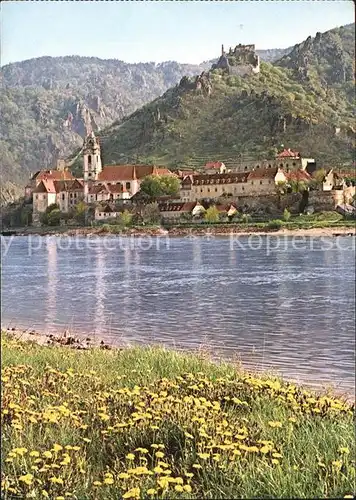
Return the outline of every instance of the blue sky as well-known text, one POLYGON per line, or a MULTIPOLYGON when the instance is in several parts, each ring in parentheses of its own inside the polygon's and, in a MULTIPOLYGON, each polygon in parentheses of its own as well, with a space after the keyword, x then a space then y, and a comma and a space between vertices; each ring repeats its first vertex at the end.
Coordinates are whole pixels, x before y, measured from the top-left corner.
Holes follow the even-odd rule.
POLYGON ((354 6, 352 0, 272 1, 230 1, 202 2, 196 1, 98 2, 73 1, 1 2, 1 65, 40 56, 78 55, 120 59, 129 62, 175 60, 179 62, 198 63, 219 55, 222 42, 227 47, 241 43, 255 43, 257 49, 282 48, 301 42, 308 36, 354 21, 354 6))

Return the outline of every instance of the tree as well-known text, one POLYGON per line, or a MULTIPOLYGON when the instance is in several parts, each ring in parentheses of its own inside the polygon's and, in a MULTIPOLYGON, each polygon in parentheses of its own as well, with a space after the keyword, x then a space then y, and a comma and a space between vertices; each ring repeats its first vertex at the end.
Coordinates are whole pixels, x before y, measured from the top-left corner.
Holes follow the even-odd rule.
POLYGON ((219 212, 216 206, 212 206, 208 208, 205 213, 204 216, 205 221, 209 222, 210 223, 215 223, 219 221, 219 212))
POLYGON ((84 201, 80 201, 75 207, 75 212, 74 217, 76 221, 80 224, 85 224, 87 217, 87 206, 85 202, 84 201))
POLYGON ((160 222, 161 216, 157 203, 151 203, 146 205, 143 209, 142 214, 143 222, 145 223, 152 224, 156 224, 160 222))
POLYGON ((50 226, 57 226, 60 224, 61 216, 62 215, 60 210, 58 209, 53 209, 47 216, 47 224, 50 226))
POLYGON ((287 208, 285 208, 283 214, 284 221, 286 221, 286 222, 290 220, 291 214, 287 208))
POLYGON ((119 219, 120 223, 125 226, 129 226, 132 222, 133 215, 127 210, 125 210, 120 214, 119 219))
POLYGON ((153 200, 161 196, 172 196, 178 193, 180 188, 180 182, 178 178, 174 176, 170 175, 164 175, 160 176, 154 175, 149 175, 144 178, 141 184, 140 188, 143 193, 149 196, 153 200))

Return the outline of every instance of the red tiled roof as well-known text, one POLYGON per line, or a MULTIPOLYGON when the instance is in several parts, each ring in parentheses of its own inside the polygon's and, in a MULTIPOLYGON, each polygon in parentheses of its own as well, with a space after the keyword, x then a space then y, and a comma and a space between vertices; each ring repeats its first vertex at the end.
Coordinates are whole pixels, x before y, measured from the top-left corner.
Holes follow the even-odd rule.
POLYGON ((159 204, 159 209, 162 213, 162 211, 167 212, 191 212, 196 205, 196 202, 179 202, 175 203, 165 203, 159 204))
POLYGON ((56 192, 55 186, 53 180, 42 180, 33 191, 35 193, 50 193, 55 194, 56 192))
POLYGON ((66 170, 42 170, 37 172, 32 176, 31 180, 35 180, 38 182, 44 180, 74 180, 74 178, 70 171, 66 170))
POLYGON ((218 169, 223 166, 224 166, 223 162, 219 161, 215 162, 207 162, 205 166, 203 167, 206 169, 218 169))
POLYGON ((289 147, 288 149, 284 149, 281 153, 277 154, 277 158, 296 158, 300 157, 300 153, 292 150, 289 147))
POLYGON ((90 185, 89 191, 88 189, 89 194, 97 194, 101 192, 107 192, 107 187, 106 189, 105 185, 92 185, 91 187, 90 185))
POLYGON ((242 173, 230 173, 218 174, 220 173, 212 174, 201 174, 192 176, 193 184, 195 185, 222 184, 241 183, 246 182, 249 174, 246 172, 242 173))
POLYGON ((312 177, 304 170, 297 170, 288 172, 283 171, 283 172, 287 180, 300 181, 307 181, 311 180, 312 177))
POLYGON ((55 188, 56 193, 63 192, 83 191, 83 186, 80 182, 75 179, 73 180, 57 181, 53 181, 55 188))
POLYGON ((278 169, 279 168, 276 167, 272 168, 257 168, 246 175, 248 175, 248 180, 261 179, 267 178, 271 179, 275 179, 274 178, 277 173, 278 169))
POLYGON ((173 175, 171 171, 166 168, 162 167, 149 166, 141 165, 110 165, 108 166, 104 166, 102 171, 99 173, 98 178, 99 181, 130 181, 140 179, 148 175, 173 175))

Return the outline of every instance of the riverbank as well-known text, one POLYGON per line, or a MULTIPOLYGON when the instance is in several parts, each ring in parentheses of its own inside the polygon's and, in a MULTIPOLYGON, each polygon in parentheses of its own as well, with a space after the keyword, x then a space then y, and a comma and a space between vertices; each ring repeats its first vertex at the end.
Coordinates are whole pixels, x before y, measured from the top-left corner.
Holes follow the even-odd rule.
POLYGON ((201 236, 212 235, 217 236, 232 235, 249 236, 253 235, 260 236, 272 235, 281 236, 320 237, 356 236, 356 224, 352 223, 344 226, 338 225, 316 227, 282 227, 277 229, 263 224, 249 225, 206 225, 190 227, 174 227, 167 229, 158 226, 125 228, 114 226, 88 227, 75 228, 28 228, 27 230, 9 231, 4 231, 1 235, 8 236, 27 236, 31 235, 46 236, 67 236, 76 237, 107 236, 109 235, 138 237, 172 236, 182 237, 191 235, 196 236, 201 236))
POLYGON ((197 354, 183 354, 158 348, 96 349, 76 351, 58 346, 46 347, 35 342, 21 341, 4 334, 2 338, 2 498, 7 499, 11 497, 111 499, 122 498, 236 498, 271 497, 303 498, 343 497, 354 494, 355 473, 353 407, 346 402, 327 395, 318 395, 266 375, 254 376, 231 364, 210 362, 197 354))

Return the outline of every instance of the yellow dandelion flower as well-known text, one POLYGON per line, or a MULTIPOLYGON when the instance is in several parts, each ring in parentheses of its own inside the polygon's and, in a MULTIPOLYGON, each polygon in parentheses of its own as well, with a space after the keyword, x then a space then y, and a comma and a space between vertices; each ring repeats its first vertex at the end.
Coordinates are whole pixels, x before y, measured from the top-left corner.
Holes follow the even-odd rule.
POLYGON ((16 448, 12 450, 14 453, 19 455, 22 456, 27 453, 28 450, 25 448, 16 448))
POLYGON ((123 498, 127 499, 128 498, 139 498, 140 496, 140 488, 138 487, 134 488, 132 488, 123 495, 123 498))
POLYGON ((150 496, 152 496, 156 494, 157 492, 158 491, 153 488, 149 488, 151 489, 148 489, 146 493, 150 496))
POLYGON ((202 469, 202 466, 200 464, 196 463, 192 465, 193 468, 198 469, 202 469))
POLYGON ((42 490, 42 492, 41 492, 43 497, 48 498, 49 498, 49 495, 47 491, 46 490, 42 490))
POLYGON ((160 478, 157 482, 159 486, 163 489, 167 488, 169 484, 169 478, 165 477, 161 477, 163 478, 160 478))
POLYGON ((11 457, 9 458, 8 458, 4 461, 8 463, 13 462, 13 458, 11 457))
POLYGON ((153 470, 154 472, 158 474, 163 473, 164 469, 163 470, 160 466, 156 466, 153 470))
POLYGON ((205 460, 209 458, 210 456, 210 454, 206 453, 198 453, 199 458, 202 458, 200 459, 205 460))
POLYGON ((111 477, 106 477, 104 480, 104 484, 109 485, 115 484, 114 483, 114 479, 111 477))
POLYGON ((269 421, 268 424, 273 428, 280 428, 282 427, 282 423, 279 421, 269 421))
POLYGON ((185 473, 185 476, 189 478, 195 477, 194 476, 194 474, 189 472, 185 473))
POLYGON ((188 493, 190 493, 192 490, 191 486, 187 484, 188 485, 185 485, 183 486, 183 490, 188 493))
POLYGON ((336 468, 341 468, 342 465, 342 461, 336 460, 332 462, 332 465, 336 468))
POLYGON ((55 500, 65 500, 65 497, 61 496, 57 496, 56 498, 55 496, 55 500))
POLYGON ((298 420, 294 417, 290 417, 288 420, 293 423, 294 423, 298 420))
POLYGON ((174 488, 175 490, 175 491, 179 492, 183 492, 184 490, 182 485, 178 484, 177 485, 176 484, 174 488))
POLYGON ((279 460, 274 458, 272 460, 272 464, 278 465, 279 464, 279 460))
POLYGON ((102 484, 102 482, 98 481, 94 481, 93 484, 95 486, 101 486, 102 484))
POLYGON ((145 454, 150 453, 148 452, 150 451, 145 448, 138 448, 134 451, 139 452, 143 454, 145 454))
POLYGON ((53 455, 52 455, 51 451, 45 451, 44 453, 43 451, 43 456, 46 458, 52 458, 53 455))
POLYGON ((123 472, 124 473, 120 473, 118 477, 120 478, 118 479, 129 479, 130 477, 131 476, 127 473, 123 472))
POLYGON ((28 474, 20 476, 19 479, 19 480, 27 485, 31 485, 34 477, 33 475, 28 473, 28 474))
POLYGON ((62 446, 56 443, 55 443, 51 451, 57 452, 62 450, 63 448, 62 446))
POLYGON ((271 451, 272 448, 270 446, 266 445, 264 445, 260 450, 260 451, 262 454, 266 454, 270 451, 271 451))
POLYGON ((130 453, 126 455, 126 458, 131 461, 135 459, 135 455, 132 453, 130 453))
POLYGON ((160 451, 157 451, 155 454, 156 457, 158 458, 162 458, 164 457, 164 453, 160 451))
POLYGON ((354 496, 350 494, 348 494, 343 497, 344 498, 354 498, 354 496))
POLYGON ((49 481, 53 483, 54 484, 63 484, 63 479, 59 477, 54 476, 50 478, 49 481))
POLYGON ((282 454, 275 452, 276 453, 272 453, 272 456, 275 458, 282 458, 282 454))
POLYGON ((349 454, 350 452, 349 448, 345 447, 340 447, 339 450, 340 453, 345 454, 349 454))
POLYGON ((32 451, 31 451, 29 455, 32 457, 39 457, 40 455, 40 453, 38 451, 34 450, 32 451))

